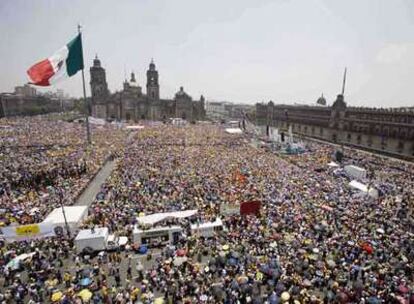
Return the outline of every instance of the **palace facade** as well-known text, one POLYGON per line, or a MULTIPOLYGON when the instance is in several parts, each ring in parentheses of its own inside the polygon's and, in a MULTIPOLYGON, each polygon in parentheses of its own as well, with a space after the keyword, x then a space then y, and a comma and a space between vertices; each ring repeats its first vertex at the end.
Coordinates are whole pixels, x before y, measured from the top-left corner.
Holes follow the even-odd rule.
POLYGON ((287 132, 291 126, 294 135, 309 137, 369 150, 375 152, 380 152, 413 160, 414 156, 414 111, 410 109, 399 108, 395 109, 386 109, 355 107, 348 107, 342 95, 338 95, 332 106, 320 106, 327 103, 320 100, 316 101, 319 106, 276 105, 271 101, 267 104, 256 104, 256 121, 258 125, 276 127, 282 132, 287 132))

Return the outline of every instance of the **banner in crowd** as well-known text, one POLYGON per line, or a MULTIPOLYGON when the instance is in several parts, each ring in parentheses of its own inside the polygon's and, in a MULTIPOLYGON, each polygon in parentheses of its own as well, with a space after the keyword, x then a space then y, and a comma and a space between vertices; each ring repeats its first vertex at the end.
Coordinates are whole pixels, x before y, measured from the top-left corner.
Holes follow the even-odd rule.
POLYGON ((277 142, 281 142, 281 139, 279 134, 279 130, 277 128, 271 127, 269 129, 269 139, 272 141, 277 142))
POLYGON ((247 215, 249 214, 258 215, 260 211, 261 206, 261 202, 259 201, 247 201, 249 202, 244 202, 240 204, 240 215, 247 215))
POLYGON ((55 226, 50 223, 37 223, 39 224, 34 224, 14 226, 10 226, 1 228, 1 231, 5 240, 9 242, 18 241, 28 240, 33 239, 54 236, 59 232, 55 231, 55 226))

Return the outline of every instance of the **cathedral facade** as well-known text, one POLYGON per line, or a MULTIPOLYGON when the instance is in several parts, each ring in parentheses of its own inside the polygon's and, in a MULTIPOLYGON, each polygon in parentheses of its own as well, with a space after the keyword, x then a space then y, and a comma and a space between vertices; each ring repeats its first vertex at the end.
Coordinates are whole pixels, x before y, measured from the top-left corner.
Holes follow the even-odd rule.
MULTIPOLYGON (((383 109, 348 107, 342 94, 337 96, 332 106, 315 106, 277 105, 272 102, 265 104, 256 104, 256 121, 259 125, 279 128, 281 132, 287 132, 291 127, 293 135, 309 137, 369 150, 412 160, 414 159, 414 111, 409 109, 383 109)), ((316 104, 324 105, 325 103, 322 96, 316 104)))
POLYGON ((122 90, 114 93, 110 93, 106 79, 106 74, 105 70, 101 65, 100 60, 96 57, 90 70, 91 104, 92 116, 109 120, 125 120, 130 121, 147 120, 165 120, 169 118, 182 118, 189 121, 201 120, 205 119, 205 101, 202 95, 198 101, 193 100, 191 96, 186 93, 182 86, 172 99, 161 99, 158 72, 153 60, 149 65, 146 75, 147 80, 146 85, 146 93, 142 93, 142 88, 137 82, 134 73, 131 73, 130 79, 124 81, 122 90))

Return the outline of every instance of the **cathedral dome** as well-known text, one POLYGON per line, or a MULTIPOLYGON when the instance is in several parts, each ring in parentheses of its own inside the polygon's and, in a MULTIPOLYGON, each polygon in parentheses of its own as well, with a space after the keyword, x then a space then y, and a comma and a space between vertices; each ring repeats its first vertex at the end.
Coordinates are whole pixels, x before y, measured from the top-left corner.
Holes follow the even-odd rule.
POLYGON ((179 91, 175 94, 178 98, 179 95, 180 97, 183 96, 189 96, 184 90, 182 86, 181 86, 179 91))
POLYGON ((101 67, 101 63, 100 60, 99 60, 97 55, 96 55, 94 60, 93 61, 93 66, 96 67, 101 67))
POLYGON ((151 61, 149 65, 149 70, 155 70, 156 69, 155 64, 152 58, 151 61))
POLYGON ((131 72, 131 76, 130 78, 129 85, 132 87, 139 87, 138 82, 136 80, 135 73, 133 72, 131 72))
POLYGON ((316 102, 317 104, 322 105, 326 105, 327 103, 326 104, 326 99, 324 97, 322 93, 321 97, 318 98, 316 102))

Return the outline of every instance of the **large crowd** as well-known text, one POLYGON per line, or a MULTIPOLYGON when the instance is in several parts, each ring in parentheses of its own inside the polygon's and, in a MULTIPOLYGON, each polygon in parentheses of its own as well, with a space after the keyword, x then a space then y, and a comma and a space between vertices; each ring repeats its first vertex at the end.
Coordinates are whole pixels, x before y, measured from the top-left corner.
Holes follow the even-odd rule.
MULTIPOLYGON (((414 168, 412 164, 346 149, 342 165, 352 163, 368 170, 367 183, 381 189, 378 199, 363 195, 349 187, 349 178, 340 169, 328 167, 336 148, 318 143, 306 142, 307 152, 299 155, 278 155, 251 145, 250 136, 226 134, 220 126, 206 124, 175 127, 161 124, 142 129, 128 135, 116 129, 103 129, 103 144, 97 144, 101 150, 88 155, 87 164, 96 166, 87 176, 93 174, 104 160, 107 153, 117 153, 116 167, 91 206, 84 227, 107 227, 117 235, 127 235, 132 243, 132 232, 138 216, 161 212, 197 209, 198 213, 189 218, 169 219, 157 225, 177 224, 186 228, 178 243, 150 250, 144 258, 127 245, 127 250, 104 253, 89 258, 77 255, 71 239, 52 238, 4 244, 0 257, 0 303, 88 303, 326 303, 414 303, 414 180, 414 168), (218 217, 223 220, 225 229, 210 238, 191 235, 188 224, 212 221, 218 217), (261 201, 260 215, 223 215, 224 205, 236 206, 247 201, 261 201), (12 271, 6 266, 15 255, 35 252, 20 271, 12 271)), ((28 213, 33 206, 27 195, 28 191, 40 192, 45 179, 42 175, 35 184, 14 182, 6 177, 7 184, 3 188, 10 206, 9 215, 14 212, 10 193, 27 196, 20 200, 20 212, 28 213)), ((19 181, 24 179, 19 167, 39 172, 40 162, 34 164, 26 148, 27 158, 8 153, 3 154, 8 163, 16 163, 5 172, 19 181)), ((68 152, 57 159, 71 161, 71 169, 82 171, 83 158, 68 152)), ((41 145, 74 144, 66 134, 64 143, 46 131, 51 140, 41 145)), ((61 175, 60 183, 80 181, 76 174, 61 175)), ((70 123, 50 122, 54 126, 65 123, 66 133, 77 127, 70 123)), ((52 147, 35 154, 39 159, 46 158, 52 147)), ((28 130, 9 137, 22 136, 33 142, 37 136, 28 139, 28 130)), ((47 197, 44 202, 38 201, 35 206, 47 210, 47 197)), ((48 124, 37 124, 39 133, 48 124)), ((71 189, 75 183, 66 186, 71 189)))
POLYGON ((4 118, 0 120, 0 226, 6 226, 13 223, 26 224, 39 222, 54 208, 60 205, 62 199, 65 204, 72 204, 102 165, 113 153, 118 153, 122 143, 122 131, 111 125, 105 126, 92 126, 94 134, 93 144, 89 146, 85 144, 85 128, 83 124, 79 123, 68 122, 55 113, 48 116, 40 116, 8 119, 4 118))

